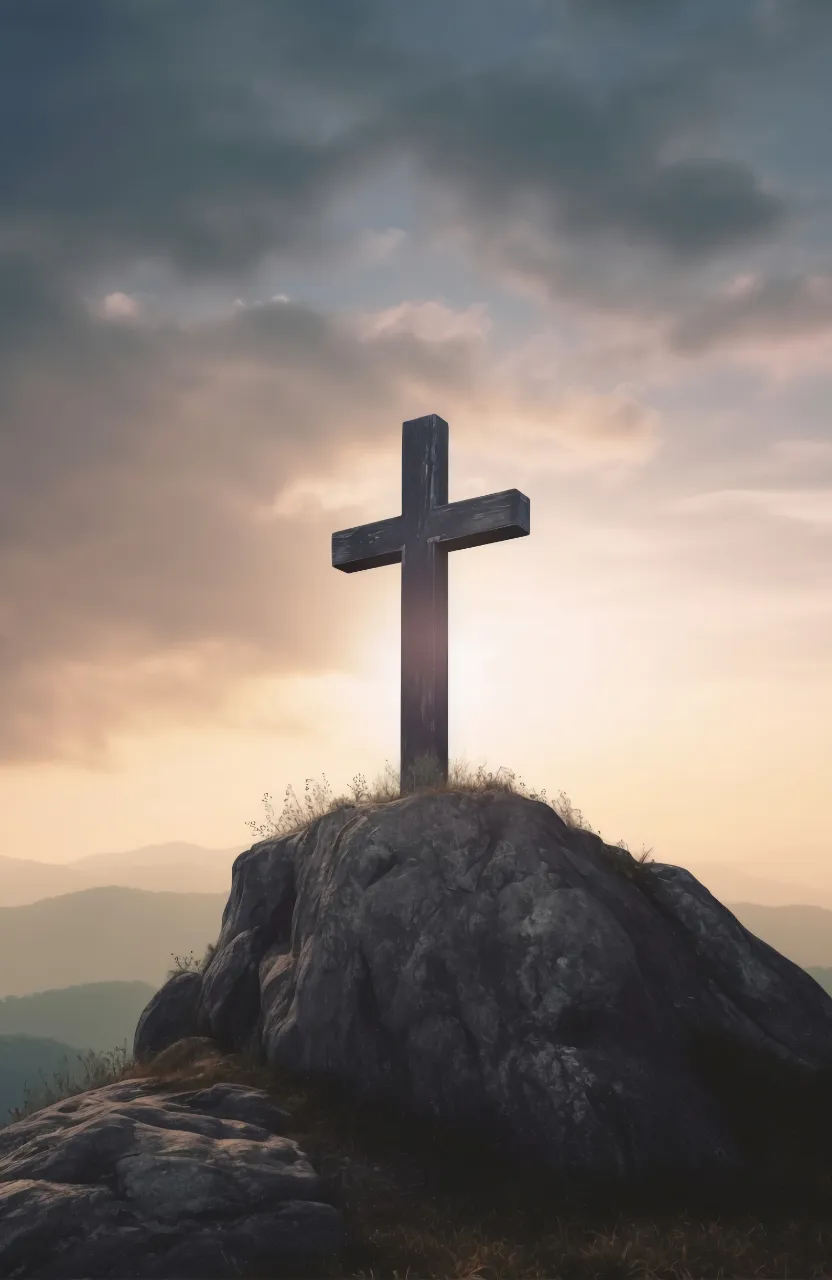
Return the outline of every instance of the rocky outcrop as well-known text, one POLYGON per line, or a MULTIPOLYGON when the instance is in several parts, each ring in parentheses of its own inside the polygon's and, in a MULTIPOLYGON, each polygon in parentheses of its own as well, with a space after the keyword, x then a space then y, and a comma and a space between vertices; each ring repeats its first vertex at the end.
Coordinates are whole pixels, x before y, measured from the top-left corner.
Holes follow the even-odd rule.
POLYGON ((320 1180, 295 1141, 282 1136, 288 1117, 264 1091, 224 1082, 201 1090, 164 1093, 150 1080, 127 1080, 56 1103, 0 1130, 0 1273, 6 1280, 69 1277, 159 1277, 234 1277, 260 1269, 271 1275, 279 1265, 334 1254, 339 1247, 339 1213, 325 1198, 320 1180))
MULTIPOLYGON (((293 836, 260 842, 237 858, 217 949, 199 983, 198 1031, 230 1049, 257 1050, 270 1065, 331 1073, 369 1097, 392 1096, 417 1111, 488 1126, 565 1171, 631 1175, 738 1167, 745 1161, 697 1064, 695 1046, 709 1036, 809 1072, 832 1065, 832 1001, 808 975, 751 934, 686 870, 665 864, 640 865, 624 850, 568 826, 545 804, 509 794, 424 794, 329 815, 293 836)), ((137 1034, 135 1052, 140 1059, 154 1048, 150 1017, 137 1034)), ((170 983, 155 999, 157 1012, 182 993, 170 983)))
POLYGON ((202 984, 200 974, 192 970, 178 972, 171 977, 162 989, 153 996, 143 1011, 138 1021, 134 1038, 140 1041, 147 1056, 156 1054, 178 1041, 195 1035, 202 984))

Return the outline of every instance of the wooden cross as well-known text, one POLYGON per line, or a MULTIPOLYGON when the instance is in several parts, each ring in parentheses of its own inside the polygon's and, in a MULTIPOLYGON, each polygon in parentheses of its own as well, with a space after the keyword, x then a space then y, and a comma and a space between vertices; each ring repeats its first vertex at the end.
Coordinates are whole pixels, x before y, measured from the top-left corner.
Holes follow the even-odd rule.
POLYGON ((530 503, 527 497, 515 488, 455 503, 448 503, 448 423, 434 414, 403 422, 402 447, 402 515, 343 530, 332 534, 332 565, 348 573, 401 562, 401 791, 412 790, 417 778, 419 758, 430 757, 444 780, 448 775, 448 589, 447 552, 530 534, 530 503))

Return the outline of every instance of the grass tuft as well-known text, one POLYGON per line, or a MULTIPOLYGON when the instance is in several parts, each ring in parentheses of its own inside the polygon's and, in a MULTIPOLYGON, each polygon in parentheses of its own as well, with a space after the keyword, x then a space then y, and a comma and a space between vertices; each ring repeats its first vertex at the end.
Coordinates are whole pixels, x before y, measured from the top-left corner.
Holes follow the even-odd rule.
MULTIPOLYGON (((276 817, 271 793, 265 793, 263 799, 267 822, 259 825, 252 820, 245 823, 259 839, 275 839, 295 834, 316 820, 348 807, 375 806, 396 801, 410 794, 440 794, 453 792, 469 794, 502 793, 516 795, 549 805, 570 828, 601 837, 585 820, 581 810, 573 806, 565 792, 561 790, 556 799, 549 799, 546 790, 531 789, 514 771, 503 766, 493 771, 480 764, 475 770, 465 760, 450 761, 446 780, 442 775, 435 757, 423 756, 416 761, 405 789, 401 788, 400 775, 388 761, 383 771, 371 786, 362 772, 355 774, 348 788, 348 793, 335 796, 325 773, 320 783, 310 777, 306 781, 303 796, 299 799, 291 783, 285 788, 283 810, 276 817)), ((652 850, 647 850, 636 861, 642 865, 647 861, 652 850)), ((618 847, 629 853, 626 843, 619 840, 618 847)))
POLYGON ((40 1082, 32 1085, 27 1081, 24 1085, 24 1101, 21 1107, 8 1109, 13 1123, 59 1101, 120 1080, 131 1063, 126 1042, 112 1051, 98 1052, 90 1050, 85 1054, 76 1054, 76 1064, 71 1065, 67 1055, 62 1056, 61 1065, 53 1075, 51 1082, 39 1071, 40 1082))
POLYGON ((167 973, 168 980, 182 972, 189 972, 204 973, 216 951, 216 943, 209 943, 202 957, 198 959, 192 950, 188 955, 181 956, 171 953, 174 963, 167 973))
POLYGON ((291 783, 285 788, 283 811, 276 817, 271 793, 264 793, 263 800, 267 821, 258 825, 252 820, 245 823, 259 840, 275 840, 299 833, 315 821, 340 810, 383 805, 413 794, 430 795, 451 793, 516 795, 548 805, 569 828, 590 838, 603 856, 607 857, 613 870, 649 891, 650 883, 649 864, 653 861, 651 849, 634 858, 623 839, 616 843, 626 857, 610 856, 602 836, 585 821, 582 811, 574 806, 564 791, 560 791, 556 799, 549 799, 546 790, 531 789, 514 771, 503 766, 493 771, 480 764, 475 770, 464 760, 450 761, 447 778, 443 777, 435 757, 422 756, 416 762, 406 789, 402 790, 399 773, 386 761, 384 772, 370 786, 362 773, 355 774, 346 794, 335 796, 325 773, 321 783, 310 778, 306 780, 303 797, 299 799, 291 783))

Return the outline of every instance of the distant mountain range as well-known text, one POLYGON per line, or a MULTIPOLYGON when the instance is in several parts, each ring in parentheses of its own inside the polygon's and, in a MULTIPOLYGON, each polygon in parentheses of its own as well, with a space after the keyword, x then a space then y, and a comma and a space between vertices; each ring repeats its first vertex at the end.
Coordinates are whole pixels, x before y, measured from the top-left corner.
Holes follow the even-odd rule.
POLYGON ((737 902, 725 904, 745 927, 795 963, 805 968, 832 967, 832 911, 820 907, 800 905, 786 906, 766 906, 753 903, 737 902))
MULTIPOLYGON (((173 956, 203 955, 206 946, 217 938, 228 893, 173 893, 112 886, 62 894, 21 906, 0 908, 0 998, 0 1038, 0 1125, 9 1121, 8 1108, 24 1103, 24 1083, 38 1088, 42 1077, 51 1082, 55 1071, 81 1071, 78 1055, 92 1049, 104 1053, 125 1044, 129 1053, 140 1013, 173 966, 173 956)), ((817 982, 832 994, 832 910, 806 905, 774 906, 740 900, 726 904, 746 928, 811 973, 817 982)), ((194 866, 204 851, 190 845, 194 866)), ((134 865, 125 854, 123 866, 134 865)))
POLYGON ((687 868, 723 903, 747 902, 768 906, 782 906, 798 904, 807 904, 832 910, 832 859, 827 873, 821 866, 805 873, 806 878, 782 879, 754 873, 742 865, 707 863, 687 868))
POLYGON ((231 884, 231 867, 234 859, 246 845, 225 849, 211 849, 185 842, 174 842, 118 852, 92 854, 67 863, 50 863, 10 857, 0 857, 0 907, 18 906, 90 888, 110 885, 176 893, 229 893, 231 884))
MULTIPOLYGON (((201 955, 218 936, 228 893, 171 893, 110 886, 61 895, 22 906, 0 908, 0 996, 43 993, 80 984, 144 983, 157 990, 173 964, 173 956, 201 955)), ((812 905, 767 906, 751 902, 728 902, 728 906, 746 928, 802 967, 832 967, 832 911, 812 905)), ((0 1033, 9 1025, 0 1002, 0 1033)))
MULTIPOLYGON (((231 866, 241 848, 210 849, 193 843, 174 842, 118 852, 92 854, 65 865, 0 857, 0 995, 22 995, 80 984, 118 982, 160 985, 172 963, 171 953, 202 955, 207 944, 216 940, 231 884, 231 866)), ((690 869, 753 932, 803 967, 832 967, 832 900, 827 906, 819 886, 754 874, 743 865, 709 863, 690 869)), ((74 1040, 51 1031, 54 1038, 74 1040)), ((823 867, 814 868, 820 882, 823 867)), ((0 1016, 0 1033, 6 1028, 0 1016)))
POLYGON ((199 958, 218 935, 228 893, 180 894, 107 886, 53 897, 29 905, 0 908, 0 995, 22 995, 79 984, 113 981, 149 983, 156 990, 173 964, 172 955, 184 956, 192 950, 199 958))
POLYGON ((0 1036, 23 1036, 52 1038, 85 1052, 91 1049, 100 1052, 110 1051, 127 1042, 128 1053, 131 1049, 138 1018, 156 990, 154 985, 143 982, 113 982, 91 983, 47 990, 24 996, 8 996, 0 1000, 0 1036))
MULTIPOLYGON (((229 893, 231 882, 231 867, 236 856, 249 845, 245 842, 232 848, 210 848, 187 842, 171 842, 123 851, 91 854, 64 864, 0 856, 0 907, 24 905, 46 898, 108 885, 178 893, 229 893)), ((755 864, 703 863, 688 868, 722 903, 745 902, 769 906, 805 904, 832 910, 832 859, 828 870, 818 860, 781 879, 776 873, 777 864, 769 861, 763 870, 755 864)))
POLYGON ((0 1000, 0 1127, 11 1120, 10 1108, 23 1106, 27 1087, 39 1092, 45 1083, 51 1085, 56 1071, 83 1079, 83 1064, 80 1060, 90 1051, 106 1054, 123 1048, 130 1057, 138 1017, 154 993, 154 986, 140 982, 101 982, 45 991, 22 997, 10 996, 0 1000))

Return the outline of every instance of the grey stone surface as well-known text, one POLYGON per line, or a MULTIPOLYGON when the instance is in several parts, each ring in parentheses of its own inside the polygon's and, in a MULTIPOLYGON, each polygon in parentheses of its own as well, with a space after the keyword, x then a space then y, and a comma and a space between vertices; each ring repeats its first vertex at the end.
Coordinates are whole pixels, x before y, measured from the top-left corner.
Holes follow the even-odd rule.
POLYGON ((812 1068, 832 1066, 832 1000, 807 974, 747 931, 688 871, 661 863, 640 867, 627 852, 565 825, 549 806, 513 795, 417 794, 395 802, 331 814, 294 836, 260 842, 238 857, 216 952, 204 975, 197 1017, 200 1034, 214 1036, 229 1049, 258 1047, 269 1064, 330 1072, 369 1097, 391 1095, 418 1111, 500 1127, 513 1141, 567 1171, 633 1174, 739 1167, 743 1163, 691 1054, 697 1035, 721 1033, 734 1046, 764 1050, 785 1062, 812 1068))
POLYGON ((0 1130, 0 1273, 4 1278, 151 1277, 231 1277, 292 1260, 330 1255, 340 1247, 339 1214, 323 1195, 320 1179, 296 1143, 282 1135, 288 1116, 264 1091, 224 1082, 196 1091, 163 1092, 151 1081, 127 1080, 56 1103, 0 1130))
POLYGON ((149 1057, 163 1050, 181 1039, 195 1034, 197 1023, 197 1009, 203 983, 199 973, 192 971, 176 973, 151 999, 139 1018, 133 1043, 141 1043, 143 1057, 149 1057))

